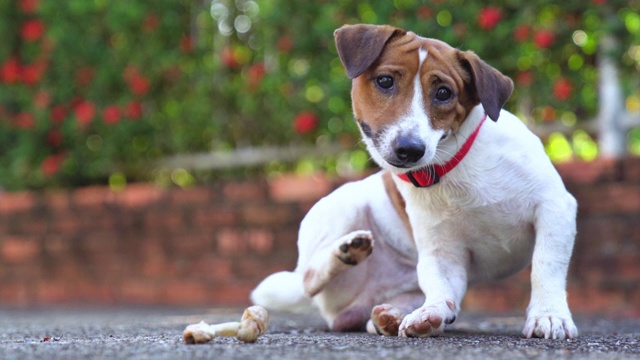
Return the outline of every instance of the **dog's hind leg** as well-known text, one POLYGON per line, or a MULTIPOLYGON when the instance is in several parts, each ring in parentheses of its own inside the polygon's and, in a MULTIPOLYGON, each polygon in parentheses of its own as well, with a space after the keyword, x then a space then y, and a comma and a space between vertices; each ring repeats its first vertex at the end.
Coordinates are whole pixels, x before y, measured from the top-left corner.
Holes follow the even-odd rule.
POLYGON ((333 243, 328 248, 315 255, 311 260, 307 268, 304 272, 304 280, 303 280, 305 292, 309 297, 312 297, 321 291, 329 281, 342 272, 349 269, 365 260, 371 253, 374 247, 371 231, 359 230, 350 233, 341 237, 333 243))
POLYGON ((374 334, 389 336, 397 336, 400 324, 406 314, 410 313, 419 307, 424 303, 425 297, 421 291, 416 291, 401 294, 388 301, 387 303, 374 306, 371 312, 371 317, 367 324, 367 332, 374 334))

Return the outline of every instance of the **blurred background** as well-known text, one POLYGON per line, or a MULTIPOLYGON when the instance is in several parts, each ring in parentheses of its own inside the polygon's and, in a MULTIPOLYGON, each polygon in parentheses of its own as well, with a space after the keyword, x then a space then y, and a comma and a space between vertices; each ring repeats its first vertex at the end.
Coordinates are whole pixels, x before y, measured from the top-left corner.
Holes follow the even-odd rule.
MULTIPOLYGON (((105 304, 237 305, 246 303, 249 290, 267 273, 295 266, 297 225, 312 203, 343 182, 375 171, 351 116, 348 79, 335 50, 332 31, 346 23, 392 24, 473 52, 514 80, 516 89, 506 106, 543 139, 548 153, 580 203, 579 234, 570 281, 570 297, 581 310, 640 316, 640 161, 640 0, 496 1, 490 5, 474 0, 315 1, 271 0, 70 0, 64 1, 0 0, 0 304, 23 306, 87 302, 105 304)), ((526 307, 528 282, 526 272, 505 285, 491 285, 473 292, 468 304, 471 309, 518 310, 526 307)))
MULTIPOLYGON (((598 156, 597 129, 592 122, 600 112, 599 77, 604 57, 610 59, 618 75, 613 81, 621 112, 640 113, 640 18, 638 1, 603 0, 581 1, 499 1, 490 6, 478 1, 321 1, 305 4, 293 1, 182 1, 174 0, 142 1, 70 0, 63 3, 33 0, 1 0, 0 84, 0 186, 7 190, 67 187, 109 182, 116 187, 132 181, 152 181, 159 184, 185 186, 229 176, 320 170, 338 174, 361 170, 372 165, 358 140, 359 136, 350 110, 349 83, 335 50, 332 32, 344 23, 388 23, 443 40, 463 50, 472 50, 513 79, 517 87, 507 106, 547 139, 549 152, 554 160, 582 159, 591 160, 598 156), (241 162, 201 160, 192 155, 206 152, 244 154, 241 162)), ((615 154, 640 154, 640 131, 636 128, 623 135, 625 146, 615 154)))

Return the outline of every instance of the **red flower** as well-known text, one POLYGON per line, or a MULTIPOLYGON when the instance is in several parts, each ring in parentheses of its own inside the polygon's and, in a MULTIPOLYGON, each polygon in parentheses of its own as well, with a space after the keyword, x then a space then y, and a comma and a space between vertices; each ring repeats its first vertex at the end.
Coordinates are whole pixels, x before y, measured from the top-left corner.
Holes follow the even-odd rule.
POLYGON ((293 40, 289 35, 285 35, 281 37, 280 38, 277 43, 277 49, 281 52, 286 53, 290 52, 293 47, 293 40))
POLYGON ((433 9, 428 6, 422 6, 418 8, 417 13, 417 17, 421 20, 427 20, 432 18, 433 16, 433 9))
POLYGON ((234 51, 231 47, 225 47, 221 52, 220 56, 222 62, 225 67, 230 68, 236 68, 239 64, 236 58, 234 51))
POLYGON ((94 104, 88 101, 83 101, 75 107, 75 116, 77 121, 81 126, 85 126, 89 124, 92 120, 95 114, 95 108, 94 104))
POLYGON ((573 89, 571 82, 565 78, 561 78, 556 80, 554 84, 553 91, 554 95, 558 100, 565 101, 569 99, 572 93, 573 89))
POLYGON ((531 85, 533 81, 533 76, 531 72, 529 71, 523 71, 517 74, 517 82, 522 86, 526 87, 531 85))
POLYGON ((143 26, 144 30, 147 32, 154 32, 158 27, 160 22, 158 17, 157 16, 152 14, 153 15, 149 15, 144 19, 143 26))
POLYGON ((59 171, 60 167, 64 160, 65 155, 61 154, 57 154, 55 155, 50 155, 44 159, 41 165, 41 170, 43 174, 47 177, 53 176, 59 171))
POLYGON ((124 108, 124 112, 127 117, 131 119, 137 119, 141 117, 142 115, 142 105, 140 102, 136 101, 132 101, 124 108))
POLYGON ((528 26, 526 25, 520 25, 515 29, 514 34, 514 39, 518 42, 523 42, 527 40, 530 34, 530 30, 528 26))
POLYGON ((28 20, 22 25, 21 34, 25 41, 35 41, 39 39, 43 35, 44 31, 44 25, 40 20, 31 19, 33 20, 28 20))
POLYGON ((24 65, 21 70, 22 74, 22 80, 25 84, 32 85, 37 84, 41 79, 45 69, 45 63, 35 63, 37 64, 24 65))
POLYGON ((37 9, 38 5, 38 0, 20 0, 20 10, 25 13, 32 13, 37 9))
POLYGON ((318 124, 318 119, 314 113, 308 112, 301 112, 295 117, 293 121, 293 125, 294 129, 297 133, 304 134, 308 133, 316 129, 318 124))
POLYGON ((251 66, 247 71, 248 86, 251 90, 255 90, 264 76, 266 71, 264 63, 256 63, 251 66))
POLYGON ((57 105, 52 108, 50 112, 50 116, 53 121, 55 124, 59 124, 63 122, 67 115, 67 111, 63 105, 57 105))
POLYGON ((16 83, 20 81, 21 70, 21 66, 17 58, 13 57, 7 59, 4 63, 0 69, 0 80, 5 83, 10 84, 16 83))
POLYGON ((62 142, 63 138, 63 136, 62 132, 58 129, 53 129, 48 132, 47 137, 47 143, 56 148, 60 146, 62 142))
POLYGON ((143 95, 148 92, 149 88, 149 81, 144 76, 140 75, 134 75, 130 80, 128 83, 130 88, 132 92, 133 93, 137 95, 143 95))
POLYGON ((112 105, 105 108, 102 113, 102 116, 105 123, 111 125, 116 124, 120 119, 120 111, 117 105, 112 105))
POLYGON ((189 53, 193 51, 194 45, 193 38, 189 35, 183 35, 180 40, 180 48, 183 53, 189 53))
POLYGON ((34 128, 36 120, 35 121, 35 116, 31 113, 25 112, 17 114, 14 123, 16 127, 27 130, 30 129, 34 128))
POLYGON ((75 81, 76 85, 80 86, 84 86, 89 84, 92 80, 93 79, 94 71, 92 67, 88 66, 84 66, 77 69, 75 75, 75 81))
POLYGON ((486 30, 490 30, 494 28, 500 21, 502 16, 501 11, 499 8, 489 6, 482 9, 478 16, 478 23, 481 29, 486 30))
POLYGON ((547 30, 539 30, 534 33, 533 38, 533 42, 540 48, 546 48, 550 47, 553 43, 555 39, 555 35, 551 31, 547 30))

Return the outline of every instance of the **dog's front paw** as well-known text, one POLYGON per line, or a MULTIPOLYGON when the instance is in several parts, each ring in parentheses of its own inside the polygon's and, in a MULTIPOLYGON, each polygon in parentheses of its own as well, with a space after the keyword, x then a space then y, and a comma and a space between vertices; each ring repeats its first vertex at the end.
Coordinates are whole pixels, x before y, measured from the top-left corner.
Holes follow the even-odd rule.
POLYGON ((381 335, 390 336, 397 336, 399 331, 399 326, 405 315, 400 309, 388 304, 381 304, 383 305, 378 305, 373 308, 371 314, 371 321, 377 333, 381 335))
POLYGON ((426 306, 419 308, 409 315, 404 318, 399 329, 399 336, 404 337, 433 337, 441 335, 444 332, 445 324, 450 324, 454 322, 456 318, 455 310, 456 306, 453 301, 448 300, 441 304, 437 304, 426 306))
POLYGON ((523 332, 523 335, 528 338, 534 337, 548 339, 557 339, 574 338, 578 336, 578 331, 570 315, 566 316, 559 316, 555 314, 543 314, 539 315, 528 315, 523 332))
POLYGON ((340 261, 348 265, 356 265, 368 257, 372 253, 373 245, 372 234, 368 231, 360 230, 362 231, 355 231, 347 235, 342 243, 338 247, 335 252, 335 254, 340 261))

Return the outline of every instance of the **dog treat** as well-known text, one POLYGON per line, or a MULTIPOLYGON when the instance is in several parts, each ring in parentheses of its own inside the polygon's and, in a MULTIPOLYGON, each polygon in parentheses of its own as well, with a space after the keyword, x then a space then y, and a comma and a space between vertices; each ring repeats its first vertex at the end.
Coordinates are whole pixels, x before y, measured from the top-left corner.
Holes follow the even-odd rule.
POLYGON ((258 337, 266 332, 268 328, 269 319, 267 311, 263 307, 257 306, 251 306, 245 310, 240 321, 209 325, 202 321, 197 324, 188 325, 183 332, 183 338, 186 344, 197 344, 209 342, 216 337, 236 337, 237 339, 246 343, 252 343, 256 341, 258 337))

